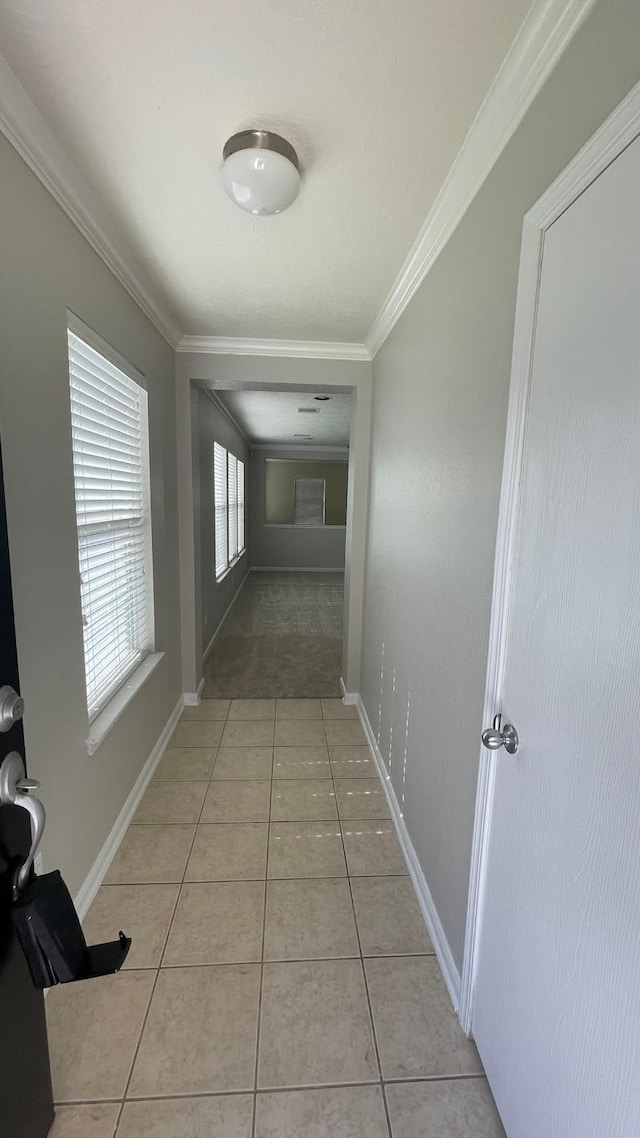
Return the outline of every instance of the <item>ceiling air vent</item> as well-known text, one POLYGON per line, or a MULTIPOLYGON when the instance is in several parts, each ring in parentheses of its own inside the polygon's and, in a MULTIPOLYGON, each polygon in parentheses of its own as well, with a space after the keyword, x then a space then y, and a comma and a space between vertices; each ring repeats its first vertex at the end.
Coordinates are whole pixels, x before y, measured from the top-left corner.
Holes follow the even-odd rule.
POLYGON ((320 408, 303 407, 298 407, 298 413, 307 414, 315 414, 320 412, 320 408))

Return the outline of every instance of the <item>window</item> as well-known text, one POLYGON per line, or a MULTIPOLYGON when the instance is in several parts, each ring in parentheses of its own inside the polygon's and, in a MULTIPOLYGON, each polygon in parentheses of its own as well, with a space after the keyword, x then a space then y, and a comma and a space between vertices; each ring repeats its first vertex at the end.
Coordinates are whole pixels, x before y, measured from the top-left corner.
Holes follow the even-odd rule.
POLYGON ((245 492, 244 463, 220 444, 214 441, 214 526, 215 570, 216 578, 220 579, 245 549, 245 492))
POLYGON ((294 506, 294 525, 324 525, 325 487, 325 480, 321 478, 315 478, 295 477, 294 506))
POLYGON ((266 526, 346 527, 348 481, 348 463, 343 460, 285 459, 265 458, 264 463, 264 521, 266 526))
POLYGON ((153 647, 153 595, 149 479, 147 394, 139 381, 143 378, 91 333, 75 323, 68 328, 69 365, 73 461, 88 716, 91 722, 153 647))

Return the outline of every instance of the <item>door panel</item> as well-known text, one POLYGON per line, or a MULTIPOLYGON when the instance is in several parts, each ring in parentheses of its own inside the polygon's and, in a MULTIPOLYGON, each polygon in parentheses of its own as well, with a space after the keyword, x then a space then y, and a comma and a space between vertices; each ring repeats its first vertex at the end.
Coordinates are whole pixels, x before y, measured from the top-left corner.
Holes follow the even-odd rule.
POLYGON ((547 231, 544 244, 503 691, 503 721, 512 721, 521 736, 518 754, 497 753, 495 792, 473 1014, 473 1031, 509 1138, 635 1138, 640 1134, 640 231, 640 141, 636 140, 547 231))
MULTIPOLYGON (((25 810, 17 807, 0 805, 0 1135, 5 1138, 45 1138, 53 1120, 53 1111, 43 994, 34 987, 22 952, 13 933, 10 910, 13 871, 17 860, 26 858, 31 842, 30 820, 25 810)), ((19 692, 19 687, 1 461, 0 457, 0 686, 7 684, 19 692)), ((23 724, 15 723, 8 732, 0 733, 0 761, 14 749, 24 756, 23 724)))

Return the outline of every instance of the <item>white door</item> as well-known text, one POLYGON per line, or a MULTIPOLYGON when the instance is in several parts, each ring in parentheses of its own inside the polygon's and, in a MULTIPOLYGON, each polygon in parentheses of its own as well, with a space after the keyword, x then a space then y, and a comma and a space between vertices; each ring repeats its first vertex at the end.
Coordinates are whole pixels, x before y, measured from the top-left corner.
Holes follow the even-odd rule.
POLYGON ((640 139, 633 142, 546 231, 542 255, 502 692, 502 722, 512 722, 521 737, 517 755, 495 752, 495 785, 472 1019, 472 1029, 509 1138, 638 1138, 640 1134, 640 139))

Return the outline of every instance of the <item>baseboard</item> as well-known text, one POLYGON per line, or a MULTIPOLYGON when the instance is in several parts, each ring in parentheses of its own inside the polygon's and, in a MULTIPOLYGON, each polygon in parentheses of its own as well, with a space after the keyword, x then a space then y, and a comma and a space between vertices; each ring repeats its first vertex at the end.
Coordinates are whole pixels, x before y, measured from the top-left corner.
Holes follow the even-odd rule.
POLYGON ((344 704, 348 706, 357 706, 358 702, 358 694, 349 692, 347 690, 342 675, 339 678, 339 684, 340 690, 344 704))
POLYGON ((199 684, 196 692, 187 692, 183 693, 184 707, 199 706, 204 688, 205 684, 205 680, 203 676, 199 684))
POLYGON ((88 875, 74 899, 74 903, 80 920, 83 920, 104 878, 125 834, 126 830, 167 746, 184 706, 184 699, 181 695, 177 703, 143 767, 88 875))
POLYGON ((249 572, 302 572, 325 573, 344 573, 345 567, 336 567, 284 566, 252 566, 249 572))
MULTIPOLYGON (((203 667, 211 652, 216 639, 220 632, 247 579, 247 578, 252 569, 248 569, 225 611, 225 612, 210 639, 203 653, 202 662, 203 667)), ((204 688, 204 677, 200 683, 198 690, 199 694, 204 688)))
POLYGON ((355 701, 361 723, 366 736, 369 748, 379 773, 399 841, 415 888, 423 918, 431 939, 442 974, 454 1008, 457 1015, 460 1006, 461 978, 438 914, 428 884, 407 830, 391 780, 386 768, 360 695, 356 694, 355 701))

